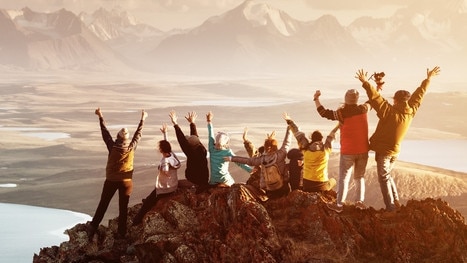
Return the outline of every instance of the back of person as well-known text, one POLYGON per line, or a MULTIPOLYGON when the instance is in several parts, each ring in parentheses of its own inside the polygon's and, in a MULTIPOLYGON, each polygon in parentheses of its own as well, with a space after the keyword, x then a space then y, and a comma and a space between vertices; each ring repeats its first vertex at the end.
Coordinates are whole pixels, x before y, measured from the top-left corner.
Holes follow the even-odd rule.
POLYGON ((303 175, 303 179, 318 182, 324 182, 328 181, 328 177, 327 164, 328 163, 330 154, 332 150, 330 147, 326 147, 322 142, 315 142, 310 144, 307 148, 303 150, 304 160, 303 175))
POLYGON ((391 155, 400 153, 400 145, 415 115, 414 111, 406 102, 393 106, 386 101, 387 105, 387 110, 383 112, 378 112, 380 119, 374 133, 370 139, 370 149, 376 152, 391 155))
POLYGON ((181 163, 175 154, 172 151, 170 156, 162 158, 159 166, 158 173, 156 177, 156 182, 155 187, 157 190, 158 194, 162 194, 174 192, 177 188, 178 184, 178 179, 177 170, 181 167, 181 163), (166 171, 167 175, 164 175, 166 171))
POLYGON ((340 142, 341 148, 340 150, 341 154, 347 154, 349 155, 366 153, 369 151, 368 132, 368 122, 367 113, 356 115, 349 117, 345 118, 343 122, 340 127, 340 142))

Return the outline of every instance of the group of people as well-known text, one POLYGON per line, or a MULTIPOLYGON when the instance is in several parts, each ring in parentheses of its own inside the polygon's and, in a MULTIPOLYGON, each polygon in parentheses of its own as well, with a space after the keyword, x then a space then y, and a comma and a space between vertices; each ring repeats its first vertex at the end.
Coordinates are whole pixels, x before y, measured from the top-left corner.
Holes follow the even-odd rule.
MULTIPOLYGON (((391 172, 400 151, 401 143, 422 101, 432 77, 440 73, 439 66, 427 71, 427 76, 413 94, 405 90, 399 90, 395 93, 392 104, 380 95, 383 83, 381 78, 375 78, 376 88, 370 84, 367 72, 358 69, 355 78, 360 80, 369 100, 359 105, 359 90, 351 89, 346 92, 344 105, 336 110, 326 109, 320 102, 321 91, 315 91, 314 100, 317 111, 321 117, 338 122, 325 139, 320 131, 314 131, 308 139, 287 113, 282 114, 286 124, 285 138, 280 148, 273 132, 267 135, 263 145, 257 149, 247 137, 248 129, 244 129, 243 140, 248 157, 236 156, 229 145, 230 139, 228 134, 224 132, 214 133, 212 111, 206 114, 208 133, 208 149, 200 141, 195 123, 198 116, 195 112, 189 112, 185 117, 190 127, 190 135, 185 135, 179 126, 177 113, 173 110, 169 114, 179 145, 186 157, 185 178, 196 186, 196 193, 202 193, 213 187, 231 187, 235 182, 229 171, 229 162, 233 162, 251 175, 245 185, 255 192, 260 200, 281 197, 296 189, 311 192, 329 191, 337 184, 337 202, 327 203, 328 208, 339 213, 343 211, 352 174, 356 185, 357 198, 354 205, 360 209, 365 209, 365 173, 370 149, 374 151, 379 184, 387 213, 393 214, 400 205, 398 193, 391 172), (340 156, 338 181, 328 176, 328 162, 337 130, 340 130, 340 156), (379 120, 373 135, 369 138, 368 117, 369 110, 374 110, 379 120), (298 148, 290 149, 292 136, 297 140, 298 148)), ((119 191, 119 212, 117 237, 125 238, 127 230, 127 209, 133 186, 132 182, 134 153, 141 138, 144 121, 148 115, 143 109, 139 124, 131 140, 127 128, 121 128, 114 140, 106 127, 102 112, 99 107, 95 112, 99 119, 102 136, 109 152, 106 169, 106 178, 103 187, 100 201, 91 222, 87 226, 88 238, 92 239, 102 219, 115 192, 119 191)), ((162 198, 175 192, 178 185, 177 171, 181 166, 181 162, 173 151, 167 135, 168 129, 165 124, 160 128, 164 138, 157 145, 162 156, 156 177, 156 184, 154 189, 143 201, 140 209, 133 220, 133 225, 141 224, 146 213, 162 198)))

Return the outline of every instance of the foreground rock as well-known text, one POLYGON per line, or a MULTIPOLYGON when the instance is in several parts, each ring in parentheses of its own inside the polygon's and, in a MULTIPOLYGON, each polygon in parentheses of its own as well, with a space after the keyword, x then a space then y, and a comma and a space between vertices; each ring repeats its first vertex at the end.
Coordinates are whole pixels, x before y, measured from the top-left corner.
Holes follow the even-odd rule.
MULTIPOLYGON (((334 193, 319 194, 296 191, 281 199, 258 202, 244 185, 235 185, 231 188, 213 189, 208 193, 196 194, 189 188, 182 188, 172 197, 161 200, 147 216, 140 226, 129 227, 129 233, 126 239, 115 239, 117 219, 110 220, 108 227, 100 226, 98 233, 90 243, 88 239, 85 224, 79 224, 66 231, 71 240, 60 245, 41 249, 39 255, 34 255, 33 262, 168 262, 371 262, 467 262, 467 227, 461 214, 453 209, 444 201, 429 199, 418 201, 410 201, 391 218, 382 218, 383 211, 370 208, 366 210, 359 210, 350 204, 345 206, 343 212, 339 214, 327 209, 325 202, 334 200, 334 193)), ((129 209, 129 223, 138 210, 140 204, 129 209)))

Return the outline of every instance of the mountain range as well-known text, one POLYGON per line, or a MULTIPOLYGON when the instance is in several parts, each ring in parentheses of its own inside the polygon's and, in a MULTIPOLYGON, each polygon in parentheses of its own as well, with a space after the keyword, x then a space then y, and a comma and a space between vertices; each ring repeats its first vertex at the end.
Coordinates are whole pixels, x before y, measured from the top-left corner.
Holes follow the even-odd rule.
POLYGON ((158 73, 217 75, 272 74, 306 74, 327 72, 331 67, 334 71, 345 70, 349 67, 353 70, 361 64, 380 65, 384 63, 385 67, 411 67, 420 64, 441 64, 462 65, 467 57, 467 14, 463 8, 463 1, 449 0, 443 8, 429 8, 417 1, 386 18, 360 17, 347 26, 341 25, 333 15, 326 14, 314 20, 301 21, 270 5, 265 1, 247 0, 240 5, 220 15, 207 18, 201 25, 188 29, 164 32, 142 22, 124 10, 106 10, 102 8, 91 14, 84 13, 76 14, 63 9, 50 13, 35 12, 27 7, 20 10, 0 10, 0 34, 5 37, 0 38, 0 65, 5 68, 14 69, 18 68, 35 71, 60 70, 108 71, 135 70, 158 73))

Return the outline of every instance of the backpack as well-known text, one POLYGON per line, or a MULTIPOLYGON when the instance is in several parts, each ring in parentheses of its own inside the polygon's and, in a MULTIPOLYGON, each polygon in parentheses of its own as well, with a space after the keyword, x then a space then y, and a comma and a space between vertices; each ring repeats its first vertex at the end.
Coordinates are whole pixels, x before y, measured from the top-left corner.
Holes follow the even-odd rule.
POLYGON ((277 190, 283 187, 284 183, 284 179, 282 175, 276 162, 277 156, 276 154, 275 157, 272 161, 268 162, 263 161, 261 165, 261 171, 264 182, 266 189, 266 190, 271 191, 277 190))

